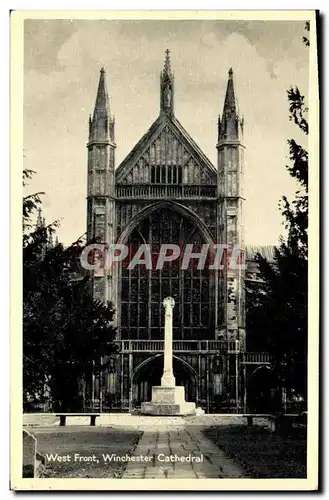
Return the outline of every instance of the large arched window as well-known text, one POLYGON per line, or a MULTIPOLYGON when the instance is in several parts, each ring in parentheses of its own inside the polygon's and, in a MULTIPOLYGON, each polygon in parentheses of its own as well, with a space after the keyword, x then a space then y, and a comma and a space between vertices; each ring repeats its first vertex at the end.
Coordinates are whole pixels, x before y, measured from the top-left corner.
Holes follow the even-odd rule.
POLYGON ((172 296, 176 303, 173 313, 173 334, 175 339, 200 339, 213 337, 213 297, 212 280, 207 269, 197 270, 197 260, 191 260, 188 269, 182 271, 179 259, 167 264, 161 269, 157 270, 156 266, 161 244, 166 243, 176 244, 183 250, 187 243, 193 243, 195 253, 199 250, 204 241, 194 224, 174 211, 168 210, 157 210, 143 220, 132 232, 127 243, 129 247, 129 257, 122 263, 121 274, 121 338, 126 339, 163 339, 164 333, 164 310, 162 304, 163 299, 167 296, 172 296), (132 270, 128 270, 128 264, 140 245, 146 243, 151 245, 152 261, 152 270, 147 270, 144 265, 138 265, 132 270))

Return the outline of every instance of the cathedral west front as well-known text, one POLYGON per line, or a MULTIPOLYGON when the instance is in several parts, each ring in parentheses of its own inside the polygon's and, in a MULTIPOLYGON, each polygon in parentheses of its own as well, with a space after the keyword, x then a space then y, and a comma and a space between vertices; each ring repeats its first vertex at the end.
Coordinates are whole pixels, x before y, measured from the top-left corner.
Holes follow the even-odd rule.
POLYGON ((175 301, 173 312, 173 365, 176 384, 185 386, 185 398, 208 412, 241 411, 246 409, 246 375, 251 366, 258 366, 265 361, 246 350, 245 307, 245 286, 246 272, 244 264, 233 268, 225 263, 220 270, 209 265, 198 266, 198 256, 203 245, 213 246, 219 244, 238 247, 240 262, 246 262, 243 235, 243 187, 245 146, 243 141, 244 123, 237 110, 233 70, 229 70, 223 110, 219 111, 217 138, 217 165, 212 164, 175 115, 175 81, 168 51, 166 51, 164 66, 160 74, 159 113, 154 122, 120 165, 116 165, 116 150, 115 121, 111 114, 105 70, 101 69, 94 111, 89 121, 88 156, 87 238, 107 246, 117 244, 128 248, 127 259, 101 273, 92 273, 93 297, 114 305, 119 354, 110 359, 107 370, 87 383, 92 400, 89 405, 104 411, 117 410, 130 411, 151 399, 151 386, 159 385, 163 366, 164 312, 162 303, 165 297, 173 297, 175 301), (188 248, 191 255, 188 266, 184 269, 179 258, 164 263, 163 267, 139 265, 132 267, 128 264, 142 244, 151 249, 152 263, 156 262, 164 245, 176 245, 183 254, 188 248))

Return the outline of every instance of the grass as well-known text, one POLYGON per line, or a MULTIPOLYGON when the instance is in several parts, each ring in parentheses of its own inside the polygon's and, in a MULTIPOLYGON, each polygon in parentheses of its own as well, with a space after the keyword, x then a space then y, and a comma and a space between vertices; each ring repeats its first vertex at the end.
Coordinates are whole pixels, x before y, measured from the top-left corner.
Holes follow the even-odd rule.
POLYGON ((121 456, 126 454, 131 455, 136 447, 142 433, 140 431, 122 430, 118 430, 110 428, 104 428, 77 426, 70 426, 59 429, 39 428, 30 429, 37 439, 37 450, 46 457, 46 468, 45 477, 52 478, 121 478, 126 467, 126 463, 122 462, 106 462, 103 458, 103 454, 113 454, 121 456), (78 453, 82 456, 90 456, 95 455, 97 462, 74 461, 74 453, 78 453), (47 458, 47 454, 57 454, 60 456, 69 456, 71 460, 64 462, 53 461, 47 458))
POLYGON ((256 426, 250 427, 239 425, 233 425, 228 427, 218 426, 209 428, 204 430, 205 435, 209 438, 216 444, 230 457, 240 464, 252 478, 306 478, 306 438, 299 432, 286 436, 281 436, 275 433, 271 433, 264 428, 256 426))

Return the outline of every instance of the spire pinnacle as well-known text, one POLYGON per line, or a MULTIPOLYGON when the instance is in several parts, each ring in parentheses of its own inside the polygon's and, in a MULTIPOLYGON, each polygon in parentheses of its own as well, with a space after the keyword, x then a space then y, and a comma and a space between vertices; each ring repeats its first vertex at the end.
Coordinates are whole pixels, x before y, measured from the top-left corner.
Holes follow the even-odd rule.
POLYGON ((96 113, 99 118, 100 116, 107 117, 109 114, 109 101, 106 80, 106 74, 103 66, 100 71, 99 85, 98 86, 96 101, 95 105, 93 119, 96 113))
POLYGON ((231 67, 228 73, 229 77, 228 79, 226 93, 224 105, 223 114, 231 114, 236 112, 236 103, 234 87, 233 72, 232 68, 231 67))
POLYGON ((114 132, 112 124, 112 119, 110 113, 109 97, 108 94, 105 70, 103 66, 100 71, 100 75, 99 80, 94 110, 92 117, 89 121, 89 142, 93 141, 102 142, 107 142, 110 140, 114 140, 114 132))
POLYGON ((53 233, 50 229, 48 240, 48 248, 52 249, 54 247, 53 234, 53 233))
POLYGON ((165 54, 166 54, 165 56, 164 69, 163 73, 169 77, 171 77, 172 76, 170 60, 170 50, 168 49, 166 49, 165 54))
POLYGON ((42 209, 40 208, 38 208, 38 214, 36 223, 36 227, 37 229, 41 229, 41 228, 45 226, 43 226, 42 209))
POLYGON ((239 140, 240 131, 237 101, 235 95, 234 83, 233 74, 233 70, 231 67, 228 72, 228 78, 225 98, 221 122, 219 125, 218 135, 219 137, 219 141, 228 140, 239 140))
POLYGON ((170 54, 170 50, 166 48, 165 55, 164 67, 160 76, 160 112, 164 112, 167 114, 173 114, 174 81, 174 76, 171 69, 170 54))

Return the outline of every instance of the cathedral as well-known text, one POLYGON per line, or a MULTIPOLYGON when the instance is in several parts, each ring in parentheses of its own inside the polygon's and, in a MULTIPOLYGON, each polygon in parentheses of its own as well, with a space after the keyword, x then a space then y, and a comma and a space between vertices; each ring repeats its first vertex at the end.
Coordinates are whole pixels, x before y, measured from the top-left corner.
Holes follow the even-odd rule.
POLYGON ((217 165, 214 166, 175 116, 175 81, 167 49, 163 68, 160 74, 159 113, 154 122, 120 165, 116 166, 115 155, 116 151, 115 120, 111 114, 105 70, 101 69, 94 111, 89 120, 87 216, 87 240, 100 242, 106 246, 117 244, 128 247, 128 259, 99 273, 92 273, 93 297, 114 305, 119 354, 110 359, 107 371, 89 381, 90 406, 101 411, 131 411, 139 408, 142 402, 151 400, 151 386, 159 385, 163 367, 164 325, 163 299, 169 296, 174 298, 173 323, 173 364, 176 384, 185 386, 186 400, 194 402, 208 412, 237 411, 247 410, 246 377, 249 370, 267 363, 266 355, 246 352, 245 309, 245 286, 246 272, 252 275, 253 269, 241 265, 234 269, 227 265, 214 270, 209 266, 198 266, 197 255, 203 245, 225 244, 238 246, 241 262, 248 262, 248 251, 244 248, 243 229, 244 124, 238 112, 236 101, 233 69, 229 70, 223 109, 218 118, 217 151, 217 165), (158 257, 162 245, 175 244, 182 250, 192 248, 196 256, 192 256, 188 268, 182 269, 179 259, 167 263, 160 269, 139 264, 132 269, 127 263, 139 247, 146 244, 151 247, 152 259, 158 257))

